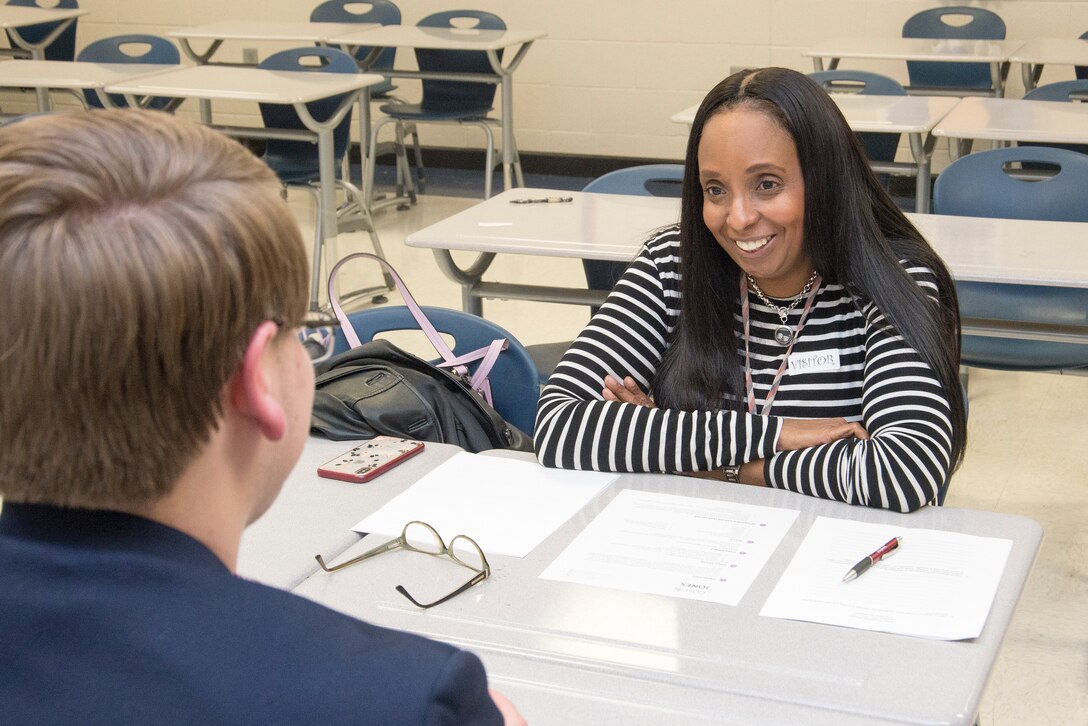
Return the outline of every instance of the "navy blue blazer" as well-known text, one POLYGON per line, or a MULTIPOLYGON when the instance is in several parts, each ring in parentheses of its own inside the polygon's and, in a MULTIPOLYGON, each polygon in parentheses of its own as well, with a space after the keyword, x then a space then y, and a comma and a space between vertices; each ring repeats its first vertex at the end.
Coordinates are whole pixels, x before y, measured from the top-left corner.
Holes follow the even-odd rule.
POLYGON ((129 514, 5 503, 0 518, 0 719, 11 724, 69 723, 88 724, 501 724, 502 718, 488 695, 485 671, 477 657, 446 644, 361 622, 299 597, 234 576, 206 547, 181 532, 129 514))

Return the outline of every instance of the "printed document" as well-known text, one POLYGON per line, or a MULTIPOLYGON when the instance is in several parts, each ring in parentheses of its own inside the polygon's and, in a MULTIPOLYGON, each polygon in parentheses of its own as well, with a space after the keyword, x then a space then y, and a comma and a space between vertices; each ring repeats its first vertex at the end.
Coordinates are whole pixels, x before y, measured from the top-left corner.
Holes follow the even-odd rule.
POLYGON ((818 516, 762 610, 760 615, 938 639, 955 640, 975 638, 981 633, 1012 546, 1011 540, 884 524, 873 524, 818 516), (851 582, 843 582, 843 577, 855 564, 896 535, 903 540, 894 554, 881 560, 851 582))
POLYGON ((447 543, 458 534, 464 534, 477 542, 485 553, 523 557, 580 510, 619 475, 612 473, 588 472, 548 469, 535 462, 460 452, 427 474, 380 509, 353 527, 353 531, 398 537, 407 521, 420 520, 433 526, 447 543))
POLYGON ((626 490, 620 492, 540 576, 548 579, 734 605, 738 604, 798 515, 799 511, 673 495, 626 490))

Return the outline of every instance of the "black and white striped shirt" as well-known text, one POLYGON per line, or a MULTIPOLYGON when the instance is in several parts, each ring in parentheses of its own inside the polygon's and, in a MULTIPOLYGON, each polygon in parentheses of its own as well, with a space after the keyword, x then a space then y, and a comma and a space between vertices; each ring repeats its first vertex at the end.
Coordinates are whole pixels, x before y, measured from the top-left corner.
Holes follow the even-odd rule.
MULTIPOLYGON (((606 301, 562 359, 542 393, 537 416, 535 442, 539 461, 549 467, 630 472, 672 472, 703 471, 763 458, 768 485, 849 503, 909 512, 932 501, 950 473, 951 431, 949 397, 931 370, 870 302, 856 300, 839 285, 822 285, 792 353, 837 353, 838 366, 830 370, 786 371, 769 416, 731 411, 678 411, 604 401, 601 395, 605 375, 633 377, 645 391, 659 364, 680 313, 679 235, 674 225, 651 238, 606 301), (870 440, 849 439, 791 452, 775 451, 782 418, 823 418, 828 416, 863 422, 870 440)), ((786 350, 772 336, 781 319, 750 290, 750 352, 757 411, 764 412, 765 399, 786 350)), ((936 281, 930 269, 904 264, 909 274, 935 299, 936 281)), ((789 315, 788 324, 797 326, 803 305, 789 315)), ((740 315, 736 319, 738 340, 742 340, 740 315)))

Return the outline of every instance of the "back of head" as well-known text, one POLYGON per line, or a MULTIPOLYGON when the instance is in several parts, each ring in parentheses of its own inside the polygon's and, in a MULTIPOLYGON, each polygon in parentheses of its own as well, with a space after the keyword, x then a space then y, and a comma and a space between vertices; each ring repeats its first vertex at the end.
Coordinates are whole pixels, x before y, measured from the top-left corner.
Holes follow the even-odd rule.
POLYGON ((206 128, 155 111, 110 110, 32 118, 0 130, 0 380, 4 381, 0 418, 0 492, 7 500, 104 509, 151 501, 167 493, 207 440, 221 415, 224 389, 256 327, 266 319, 297 326, 305 310, 307 263, 298 226, 278 194, 274 175, 240 145, 206 128))

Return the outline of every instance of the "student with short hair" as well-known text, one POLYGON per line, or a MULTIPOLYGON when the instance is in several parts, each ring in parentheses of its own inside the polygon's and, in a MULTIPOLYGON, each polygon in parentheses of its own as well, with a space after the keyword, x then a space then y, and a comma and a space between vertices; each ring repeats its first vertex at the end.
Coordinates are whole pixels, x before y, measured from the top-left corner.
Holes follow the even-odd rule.
POLYGON ((679 224, 655 232, 557 367, 541 396, 534 435, 539 461, 558 468, 695 473, 750 485, 771 486, 849 503, 908 512, 935 501, 965 452, 966 420, 959 381, 959 317, 953 279, 939 257, 891 199, 869 167, 861 146, 826 91, 805 75, 778 67, 734 73, 709 92, 697 112, 688 142, 679 224))
POLYGON ((490 694, 479 658, 448 645, 367 624, 233 574, 242 531, 270 506, 298 458, 308 434, 313 390, 313 368, 296 335, 307 305, 307 262, 298 226, 278 194, 275 176, 239 144, 200 126, 158 112, 112 110, 31 118, 0 130, 0 496, 0 718, 9 723, 156 724, 320 723, 433 724, 523 722, 500 694, 490 694))

